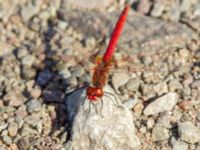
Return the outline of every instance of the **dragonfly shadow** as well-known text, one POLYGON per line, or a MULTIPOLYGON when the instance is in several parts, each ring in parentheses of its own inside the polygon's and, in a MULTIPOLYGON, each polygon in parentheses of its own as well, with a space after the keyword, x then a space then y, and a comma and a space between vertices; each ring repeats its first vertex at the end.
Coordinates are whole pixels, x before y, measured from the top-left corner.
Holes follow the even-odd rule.
MULTIPOLYGON (((42 96, 43 102, 49 106, 53 106, 55 109, 55 114, 53 114, 52 119, 52 128, 50 133, 48 134, 54 134, 54 131, 59 130, 61 130, 61 134, 67 133, 66 142, 70 139, 71 131, 71 127, 73 123, 73 119, 75 115, 78 110, 78 107, 83 99, 84 98, 78 98, 81 96, 78 94, 76 94, 75 98, 69 99, 68 96, 70 93, 66 92, 66 87, 70 85, 66 85, 66 78, 62 76, 56 68, 56 66, 59 62, 59 59, 53 59, 56 55, 57 49, 56 51, 52 48, 51 43, 51 41, 56 33, 56 30, 54 30, 54 25, 50 23, 49 22, 48 30, 42 34, 44 38, 43 41, 45 46, 44 50, 45 58, 43 62, 43 68, 40 70, 38 72, 36 81, 37 85, 41 87, 43 92, 42 91, 42 96), (81 101, 76 101, 79 100, 81 101)), ((85 88, 81 88, 82 91, 85 88)), ((76 87, 73 89, 77 89, 76 87)))

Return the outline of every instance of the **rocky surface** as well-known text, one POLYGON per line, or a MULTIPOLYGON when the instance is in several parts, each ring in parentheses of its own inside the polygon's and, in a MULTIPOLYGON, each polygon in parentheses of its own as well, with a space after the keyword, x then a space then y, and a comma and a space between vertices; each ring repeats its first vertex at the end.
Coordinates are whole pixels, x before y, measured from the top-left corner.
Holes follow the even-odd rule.
POLYGON ((172 150, 184 149, 195 150, 200 148, 200 73, 200 41, 199 34, 200 0, 189 0, 175 1, 151 0, 131 1, 132 7, 125 27, 116 50, 115 56, 118 63, 116 67, 111 68, 110 77, 108 83, 119 97, 119 104, 123 103, 123 108, 114 105, 110 97, 103 97, 102 114, 95 111, 95 106, 87 113, 78 108, 88 104, 80 105, 85 98, 78 94, 72 95, 78 91, 85 89, 91 81, 93 67, 96 54, 101 55, 105 49, 114 24, 123 6, 125 1, 101 1, 95 0, 91 3, 87 0, 82 0, 78 3, 72 0, 44 1, 10 0, 1 3, 0 18, 1 18, 0 27, 1 31, 0 36, 0 150, 16 150, 37 149, 68 150, 72 145, 82 146, 74 143, 83 143, 83 137, 88 139, 87 146, 94 150, 99 145, 112 149, 118 144, 119 148, 125 144, 131 149, 149 149, 172 150), (112 112, 105 112, 108 108, 112 106, 112 112), (103 135, 94 133, 101 130, 103 135))
MULTIPOLYGON (((133 117, 131 111, 122 105, 120 101, 115 99, 113 96, 105 95, 102 99, 103 100, 91 103, 86 100, 85 102, 84 96, 79 95, 85 95, 85 91, 81 90, 83 93, 78 92, 73 93, 66 101, 67 106, 70 111, 67 112, 73 113, 72 106, 76 105, 79 106, 79 110, 73 121, 71 137, 72 137, 70 145, 70 148, 75 150, 84 149, 92 149, 99 150, 106 149, 110 150, 115 149, 139 149, 140 141, 137 136, 135 132, 135 128, 133 122, 133 117), (82 100, 76 99, 78 94, 82 100), (75 103, 80 103, 81 100, 82 105, 75 103)), ((107 86, 104 90, 108 91, 112 93, 107 86)))

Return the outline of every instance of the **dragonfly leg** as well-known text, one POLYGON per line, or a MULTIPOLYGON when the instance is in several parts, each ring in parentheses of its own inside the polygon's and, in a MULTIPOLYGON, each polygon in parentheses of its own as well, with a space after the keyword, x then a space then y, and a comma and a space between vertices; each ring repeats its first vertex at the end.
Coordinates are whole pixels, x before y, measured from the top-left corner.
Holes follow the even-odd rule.
POLYGON ((115 106, 120 106, 116 97, 113 93, 107 92, 105 92, 106 95, 104 96, 110 97, 110 95, 114 97, 115 100, 117 105, 115 106))
POLYGON ((89 103, 93 103, 92 104, 95 108, 95 112, 98 113, 98 110, 96 105, 92 102, 89 103))
POLYGON ((101 103, 100 114, 103 119, 102 111, 103 107, 103 99, 101 97, 100 101, 101 99, 101 103))
POLYGON ((87 97, 85 97, 83 102, 82 105, 84 113, 87 114, 87 109, 83 106, 85 106, 85 103, 87 99, 87 97))

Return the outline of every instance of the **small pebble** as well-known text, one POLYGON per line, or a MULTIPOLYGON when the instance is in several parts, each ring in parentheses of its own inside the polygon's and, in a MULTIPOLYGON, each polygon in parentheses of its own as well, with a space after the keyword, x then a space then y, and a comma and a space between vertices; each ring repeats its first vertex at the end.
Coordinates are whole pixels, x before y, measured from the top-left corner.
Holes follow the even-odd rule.
POLYGON ((45 90, 43 91, 43 95, 45 102, 63 102, 64 98, 64 93, 61 91, 57 89, 54 90, 54 89, 50 90, 45 90))
POLYGON ((14 122, 13 122, 9 124, 8 127, 8 132, 9 136, 13 137, 16 136, 16 135, 18 131, 18 124, 14 122))
POLYGON ((172 150, 188 150, 188 144, 184 142, 180 141, 177 141, 173 136, 171 139, 172 150))
POLYGON ((168 129, 162 126, 159 126, 157 125, 153 128, 152 133, 152 140, 155 141, 160 141, 168 139, 170 136, 169 137, 169 133, 168 129))
POLYGON ((21 59, 22 63, 22 65, 26 66, 27 67, 31 67, 35 60, 35 57, 32 55, 28 55, 26 56, 21 59))
POLYGON ((129 100, 124 102, 123 104, 126 108, 131 109, 137 104, 138 100, 136 99, 131 99, 129 100))
POLYGON ((33 99, 34 100, 30 100, 26 105, 27 107, 27 111, 30 113, 36 112, 40 110, 41 108, 41 102, 39 100, 33 99))
POLYGON ((156 99, 156 100, 152 102, 148 105, 145 108, 143 112, 145 115, 150 116, 148 115, 152 115, 162 112, 167 111, 171 111, 178 101, 178 94, 174 92, 170 92, 172 93, 169 93, 156 99))
POLYGON ((18 59, 20 59, 28 55, 29 53, 27 49, 18 49, 17 51, 17 55, 18 59))
POLYGON ((154 119, 151 117, 147 120, 147 127, 148 129, 152 129, 155 123, 154 119))
POLYGON ((36 70, 30 67, 24 67, 22 70, 22 74, 24 79, 34 79, 36 75, 36 70))
POLYGON ((12 142, 12 140, 9 136, 5 135, 2 137, 3 142, 7 145, 11 144, 12 142))
POLYGON ((182 140, 191 144, 194 144, 200 141, 200 129, 193 124, 192 122, 187 121, 185 122, 179 122, 178 125, 178 134, 181 139, 182 140))
POLYGON ((137 91, 139 87, 140 83, 140 79, 138 78, 134 78, 129 80, 128 81, 126 84, 126 88, 131 91, 137 91))
POLYGON ((17 143, 19 150, 28 150, 29 146, 30 146, 29 143, 29 139, 25 137, 24 137, 17 142, 17 143))
POLYGON ((154 17, 160 17, 162 14, 165 8, 165 6, 164 5, 159 3, 155 3, 153 6, 153 8, 151 12, 151 15, 154 17))
POLYGON ((190 109, 191 107, 192 109, 192 102, 188 100, 183 100, 185 101, 182 101, 178 104, 179 108, 183 110, 184 111, 186 111, 190 109))
POLYGON ((141 112, 143 110, 144 106, 142 103, 138 103, 134 106, 133 110, 136 112, 141 112))
POLYGON ((62 29, 60 30, 65 30, 67 27, 68 26, 68 22, 60 20, 59 20, 58 24, 58 28, 62 29))
POLYGON ((20 132, 21 132, 21 136, 33 136, 38 134, 38 132, 34 129, 28 125, 26 124, 24 124, 20 132))
POLYGON ((126 83, 129 79, 129 75, 126 73, 115 73, 112 77, 112 83, 115 89, 118 90, 118 88, 126 83))
POLYGON ((37 81, 37 82, 40 86, 44 86, 52 79, 53 75, 49 70, 43 70, 45 71, 41 71, 38 76, 37 81))

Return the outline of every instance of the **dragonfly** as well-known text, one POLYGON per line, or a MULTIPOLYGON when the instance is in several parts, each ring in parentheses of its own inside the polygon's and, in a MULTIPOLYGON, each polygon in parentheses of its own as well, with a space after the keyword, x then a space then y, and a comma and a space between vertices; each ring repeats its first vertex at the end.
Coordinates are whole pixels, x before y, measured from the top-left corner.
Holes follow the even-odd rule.
POLYGON ((108 76, 110 66, 114 65, 113 64, 113 60, 112 57, 118 41, 125 23, 128 13, 130 6, 131 5, 127 4, 121 14, 118 20, 111 36, 111 38, 105 53, 101 61, 99 61, 94 69, 94 73, 92 79, 92 86, 89 86, 86 91, 87 97, 90 101, 95 101, 100 98, 100 100, 103 96, 104 95, 103 88, 105 86, 108 76))
MULTIPOLYGON (((92 84, 88 87, 86 91, 87 97, 90 101, 96 101, 101 98, 105 93, 102 88, 107 84, 110 73, 119 71, 119 67, 117 70, 114 65, 118 65, 120 62, 125 63, 127 62, 129 66, 128 67, 120 68, 131 72, 144 72, 149 70, 152 71, 157 70, 155 71, 160 71, 160 66, 154 68, 149 66, 144 67, 140 62, 136 64, 134 61, 139 57, 139 59, 144 56, 148 56, 152 57, 153 61, 157 61, 163 60, 162 57, 162 49, 157 51, 151 52, 145 50, 133 55, 118 60, 115 56, 115 51, 117 48, 122 49, 117 46, 121 33, 126 21, 130 7, 130 5, 126 4, 116 24, 114 29, 110 40, 108 46, 104 55, 99 57, 98 55, 94 60, 95 66, 91 69, 85 71, 92 72, 93 70, 92 79, 92 84), (158 53, 161 57, 161 58, 156 60, 150 55, 158 53)), ((77 42, 68 42, 65 41, 66 37, 64 30, 59 32, 59 29, 55 29, 57 34, 51 36, 51 33, 54 32, 54 26, 48 35, 48 31, 44 31, 44 35, 40 31, 38 32, 30 29, 31 35, 28 29, 27 34, 28 32, 27 40, 21 44, 15 44, 18 45, 28 45, 28 48, 32 49, 31 44, 27 44, 26 41, 30 40, 35 41, 36 45, 43 45, 40 43, 46 43, 44 44, 47 48, 41 47, 36 47, 35 49, 38 57, 45 57, 40 59, 44 60, 46 56, 47 57, 56 62, 60 62, 65 63, 70 67, 76 66, 80 59, 89 60, 87 56, 91 56, 99 51, 95 49, 92 51, 88 50, 84 50, 82 45, 79 47, 81 39, 77 42), (56 49, 54 52, 60 52, 57 49, 62 48, 62 49, 67 48, 71 49, 73 51, 73 56, 65 55, 62 51, 61 55, 53 53, 49 53, 45 56, 40 54, 45 50, 42 49, 49 49, 52 43, 57 43, 53 45, 58 47, 52 47, 50 51, 56 49), (40 39, 45 41, 36 41, 36 39, 40 39), (43 39, 37 37, 41 35, 43 39), (64 42, 66 46, 61 46, 64 42), (81 53, 77 55, 75 55, 76 52, 81 53), (71 62, 75 64, 76 65, 71 65, 71 62), (75 61, 72 60, 75 58, 75 61), (72 47, 71 43, 73 43, 72 47), (86 53, 82 53, 83 51, 86 53)), ((43 66, 41 64, 39 65, 36 64, 36 67, 41 66, 38 70, 43 70, 43 66)), ((11 44, 15 42, 13 39, 8 40, 11 44)), ((71 35, 67 34, 69 39, 71 35)), ((166 53, 165 48, 163 53, 166 53)), ((163 55, 163 59, 164 57, 167 55, 163 55)), ((173 69, 173 63, 172 65, 172 71, 173 69)), ((84 62, 81 62, 81 66, 82 64, 84 62)), ((52 27, 51 25, 50 23, 50 27, 52 27)), ((120 51, 120 53, 124 51, 120 51)), ((17 40, 17 38, 14 39, 17 40)))

